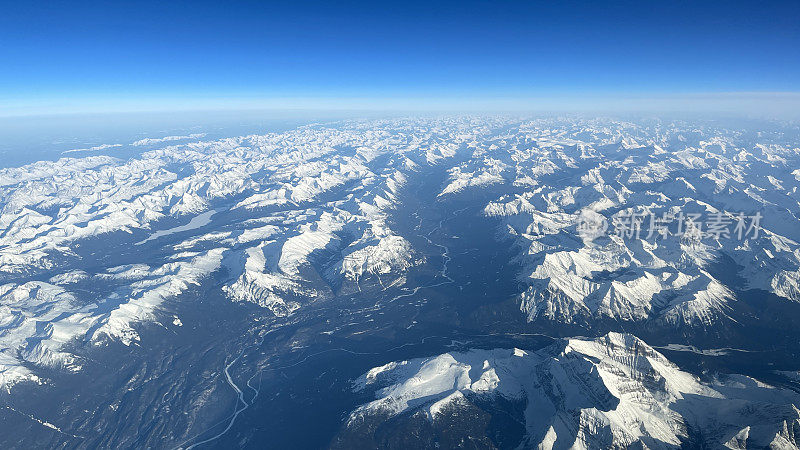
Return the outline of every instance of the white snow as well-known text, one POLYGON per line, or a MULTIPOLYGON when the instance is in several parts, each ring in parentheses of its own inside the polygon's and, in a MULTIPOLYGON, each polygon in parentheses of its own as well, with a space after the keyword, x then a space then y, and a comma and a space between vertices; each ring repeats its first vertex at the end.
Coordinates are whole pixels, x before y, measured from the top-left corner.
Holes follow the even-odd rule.
MULTIPOLYGON (((518 349, 472 350, 388 364, 371 370, 356 381, 357 388, 377 387, 375 400, 359 407, 349 415, 348 427, 356 427, 366 424, 370 427, 397 415, 422 409, 434 424, 451 408, 462 408, 470 404, 480 407, 497 396, 523 403, 525 410, 519 418, 525 425, 527 433, 520 446, 527 448, 550 448, 559 441, 558 448, 623 448, 638 444, 667 448, 680 446, 688 437, 687 426, 701 432, 707 446, 718 447, 732 443, 732 436, 749 440, 748 446, 766 445, 775 440, 796 449, 797 441, 785 427, 800 427, 800 411, 793 407, 800 399, 796 393, 776 389, 744 377, 708 384, 681 370, 647 344, 631 335, 611 333, 595 340, 573 339, 559 342, 537 352, 528 352, 518 349), (787 408, 766 419, 758 410, 767 404, 773 409, 782 404, 787 408), (741 431, 751 426, 759 429, 757 436, 741 431), (480 403, 472 403, 479 397, 484 400, 480 403)), ((489 407, 486 412, 495 414, 495 408, 489 407)))

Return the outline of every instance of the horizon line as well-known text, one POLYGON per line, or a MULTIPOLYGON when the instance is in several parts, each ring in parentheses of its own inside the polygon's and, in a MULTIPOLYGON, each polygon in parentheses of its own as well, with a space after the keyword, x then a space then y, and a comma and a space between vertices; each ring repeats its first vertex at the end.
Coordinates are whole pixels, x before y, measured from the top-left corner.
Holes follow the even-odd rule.
POLYGON ((1 102, 0 118, 7 119, 13 118, 105 114, 134 114, 184 112, 246 112, 269 111, 305 112, 434 113, 528 113, 559 112, 563 113, 600 112, 660 112, 737 113, 749 115, 786 116, 800 117, 800 92, 760 91, 730 91, 725 92, 641 93, 574 93, 550 95, 517 96, 509 95, 483 96, 459 96, 453 95, 431 96, 410 95, 372 96, 268 96, 260 95, 216 96, 153 96, 147 97, 125 96, 109 96, 78 99, 52 98, 33 101, 1 102))

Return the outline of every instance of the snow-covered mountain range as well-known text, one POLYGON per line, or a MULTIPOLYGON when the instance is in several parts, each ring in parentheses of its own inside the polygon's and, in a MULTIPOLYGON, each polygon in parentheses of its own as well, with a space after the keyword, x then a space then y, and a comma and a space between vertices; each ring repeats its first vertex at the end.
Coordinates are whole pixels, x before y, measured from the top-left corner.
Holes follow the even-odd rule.
MULTIPOLYGON (((724 340, 728 326, 747 327, 761 319, 757 307, 769 303, 777 332, 791 342, 800 293, 800 133, 794 124, 762 124, 739 128, 708 121, 631 120, 574 118, 449 117, 351 121, 303 126, 290 131, 205 141, 202 134, 144 139, 141 148, 165 145, 127 160, 81 153, 0 171, 0 386, 11 399, 19 386, 59 389, 50 379, 82 372, 92 351, 143 346, 151 326, 176 334, 188 318, 178 313, 202 299, 222 299, 217 311, 246 311, 252 349, 270 342, 266 335, 292 325, 284 351, 338 352, 359 335, 398 340, 390 348, 404 348, 404 333, 468 324, 479 337, 483 327, 501 331, 579 330, 589 336, 564 339, 544 349, 508 349, 487 345, 425 358, 409 358, 370 370, 358 380, 358 397, 378 386, 377 399, 352 410, 334 443, 346 445, 354 439, 386 439, 385 423, 399 424, 394 429, 456 426, 464 436, 487 432, 500 415, 524 447, 667 447, 702 443, 710 446, 795 448, 799 400, 790 383, 776 388, 746 376, 689 373, 626 330, 669 330, 671 349, 693 348, 696 329, 724 340), (456 211, 475 211, 469 220, 490 226, 492 246, 509 250, 515 292, 508 299, 471 280, 459 280, 454 258, 476 252, 468 237, 445 232, 456 211), (445 305, 439 322, 417 311, 400 320, 390 316, 386 304, 418 308, 432 299, 445 305), (467 308, 447 287, 485 297, 485 304, 467 308), (503 305, 513 304, 509 330, 503 330, 503 305), (462 306, 470 311, 453 319, 452 312, 462 306), (421 192, 431 182, 435 192, 421 192)), ((200 369, 224 381, 199 391, 234 387, 239 403, 251 406, 260 393, 249 380, 238 383, 228 370, 241 352, 223 367, 200 369), (256 393, 245 401, 244 385, 256 393)), ((791 381, 799 368, 784 360, 780 377, 791 381)), ((279 350, 255 366, 266 371, 279 350)), ((489 256, 477 254, 471 264, 485 264, 489 256)), ((762 341, 758 351, 775 351, 762 341)))
POLYGON ((442 190, 442 196, 478 185, 494 185, 499 195, 485 207, 485 214, 506 219, 508 235, 524 248, 523 260, 528 268, 519 277, 531 287, 521 294, 521 308, 531 321, 541 316, 562 323, 606 318, 624 321, 656 320, 677 326, 709 325, 726 315, 726 305, 735 296, 728 285, 711 275, 707 268, 724 256, 734 260, 747 289, 763 289, 791 301, 800 301, 800 226, 800 194, 798 190, 800 154, 796 145, 762 144, 744 137, 742 132, 698 128, 662 123, 648 124, 541 120, 527 123, 486 143, 488 148, 476 148, 469 158, 452 169, 452 182, 442 190), (581 233, 580 224, 594 219, 609 226, 606 233, 595 238, 581 233), (695 217, 696 233, 678 233, 680 215, 695 217), (757 223, 760 233, 749 232, 753 220, 744 220, 744 228, 736 232, 740 216, 750 218, 759 214, 765 218, 757 223), (630 229, 632 217, 641 223, 633 234, 630 229))
MULTIPOLYGON (((489 427, 494 416, 508 416, 522 428, 518 448, 564 449, 569 448, 678 448, 685 446, 712 448, 797 448, 800 435, 800 398, 796 392, 772 387, 747 377, 733 376, 704 382, 681 370, 654 349, 632 335, 611 333, 595 340, 566 339, 536 352, 513 349, 472 350, 391 363, 372 369, 356 380, 355 390, 376 389, 376 400, 361 406, 350 414, 337 443, 365 442, 365 447, 380 446, 410 423, 422 420, 428 422, 432 431, 408 439, 413 447, 450 446, 459 439, 468 440, 473 429, 465 427, 467 420, 482 431, 489 427), (390 419, 396 425, 392 428, 384 426, 390 419)), ((476 442, 477 447, 492 447, 492 442, 485 438, 476 442)))

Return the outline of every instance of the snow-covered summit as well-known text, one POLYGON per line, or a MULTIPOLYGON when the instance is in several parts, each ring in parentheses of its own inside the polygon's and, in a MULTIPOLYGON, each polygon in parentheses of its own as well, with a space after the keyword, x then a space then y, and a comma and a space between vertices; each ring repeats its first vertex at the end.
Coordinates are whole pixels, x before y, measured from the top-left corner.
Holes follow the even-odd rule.
POLYGON ((354 433, 361 439, 373 438, 381 423, 398 416, 422 416, 434 426, 448 427, 454 434, 468 425, 462 422, 483 415, 509 415, 524 426, 524 434, 518 445, 525 448, 678 448, 683 445, 704 445, 713 448, 797 448, 796 433, 800 432, 800 413, 796 406, 800 398, 796 393, 767 386, 745 377, 732 377, 724 381, 704 382, 680 369, 643 341, 629 334, 611 333, 593 340, 567 339, 535 352, 518 349, 472 350, 391 363, 372 369, 356 380, 356 390, 375 390, 376 400, 361 406, 352 412, 340 437, 343 442, 354 433), (773 413, 766 421, 760 411, 767 408, 773 413))

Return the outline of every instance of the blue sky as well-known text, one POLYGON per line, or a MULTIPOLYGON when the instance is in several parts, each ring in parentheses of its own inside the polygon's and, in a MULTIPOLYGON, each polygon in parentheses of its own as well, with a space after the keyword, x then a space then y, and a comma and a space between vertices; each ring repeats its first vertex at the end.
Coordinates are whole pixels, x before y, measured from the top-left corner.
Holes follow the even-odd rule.
POLYGON ((706 101, 743 96, 749 101, 797 101, 800 84, 800 2, 584 2, 562 1, 534 2, 478 1, 444 2, 394 2, 310 1, 76 2, 6 2, 0 18, 0 114, 59 112, 63 111, 232 107, 372 107, 378 105, 402 108, 463 104, 467 98, 480 108, 530 104, 598 105, 609 99, 706 101))

